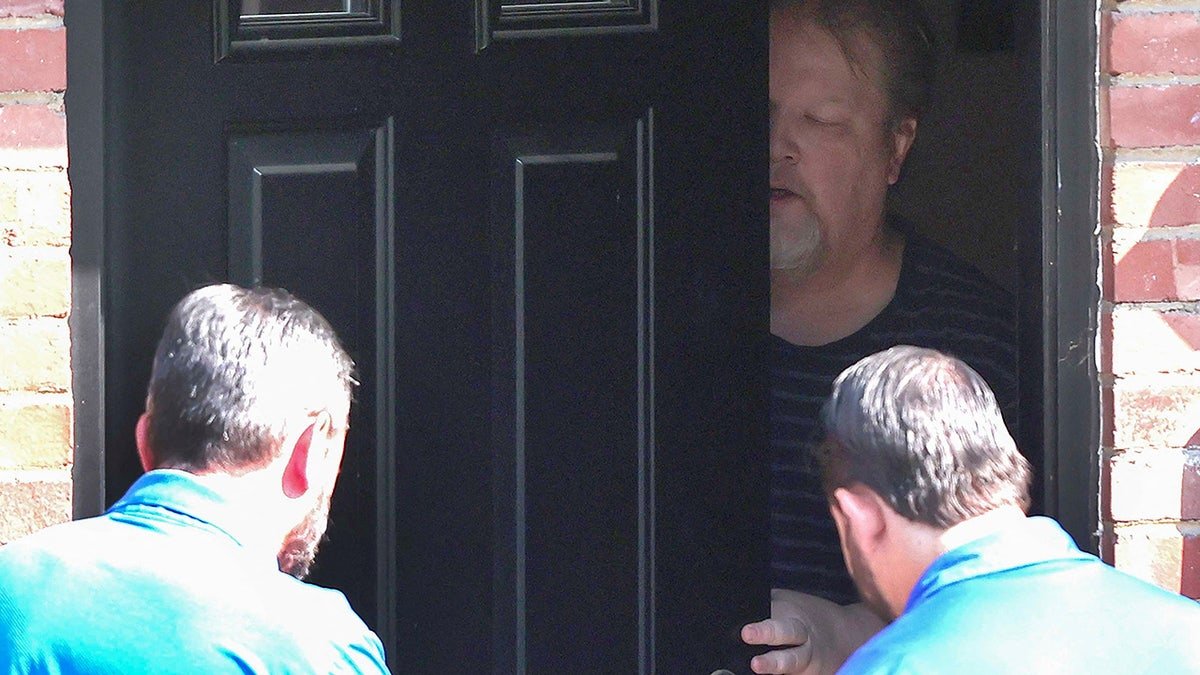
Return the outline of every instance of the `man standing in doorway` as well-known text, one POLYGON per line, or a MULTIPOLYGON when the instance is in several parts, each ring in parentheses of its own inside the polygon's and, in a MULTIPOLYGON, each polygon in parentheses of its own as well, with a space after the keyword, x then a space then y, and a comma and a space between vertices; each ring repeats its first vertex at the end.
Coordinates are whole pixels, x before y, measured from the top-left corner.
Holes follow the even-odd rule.
POLYGON ((171 312, 155 355, 145 411, 136 425, 136 446, 146 473, 102 516, 49 528, 0 549, 0 671, 7 673, 82 672, 127 673, 277 673, 386 672, 382 645, 339 592, 303 583, 323 534, 344 448, 353 386, 353 363, 324 317, 285 291, 215 285, 189 293, 171 312))
POLYGON ((773 619, 745 627, 746 642, 783 647, 754 659, 753 668, 760 673, 828 673, 882 624, 861 603, 846 567, 811 454, 819 435, 819 411, 837 374, 860 358, 898 344, 917 344, 954 354, 978 369, 996 392, 1008 417, 1015 420, 1016 400, 1014 306, 1010 296, 975 270, 885 211, 887 190, 898 181, 934 83, 935 50, 928 21, 915 0, 776 0, 772 6, 770 33, 772 361, 771 400, 772 483, 770 491, 773 619))

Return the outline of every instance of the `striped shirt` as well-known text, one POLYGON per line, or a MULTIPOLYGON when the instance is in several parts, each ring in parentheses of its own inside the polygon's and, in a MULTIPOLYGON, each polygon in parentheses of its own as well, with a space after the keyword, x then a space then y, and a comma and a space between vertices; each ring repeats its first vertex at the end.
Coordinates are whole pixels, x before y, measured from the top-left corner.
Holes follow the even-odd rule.
POLYGON ((1016 368, 1015 305, 1012 296, 944 249, 916 235, 908 235, 895 296, 885 309, 858 332, 829 344, 816 347, 798 346, 772 336, 770 415, 772 456, 770 497, 772 585, 817 595, 844 604, 859 599, 843 561, 839 540, 810 450, 821 437, 819 413, 837 375, 861 358, 897 345, 906 344, 936 349, 962 359, 978 371, 994 391, 1007 420, 1016 420, 1016 368))

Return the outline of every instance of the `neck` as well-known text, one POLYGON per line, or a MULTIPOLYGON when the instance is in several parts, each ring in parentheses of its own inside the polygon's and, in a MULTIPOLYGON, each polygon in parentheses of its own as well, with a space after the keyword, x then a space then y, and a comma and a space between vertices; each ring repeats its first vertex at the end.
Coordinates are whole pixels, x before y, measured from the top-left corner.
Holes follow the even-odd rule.
POLYGON ((998 531, 1025 518, 1024 512, 1016 506, 1005 506, 967 520, 946 529, 942 529, 909 520, 893 512, 889 513, 892 549, 877 574, 884 585, 885 600, 892 619, 903 612, 913 588, 938 557, 955 548, 998 531))
POLYGON ((978 516, 966 520, 943 531, 939 537, 939 554, 953 549, 996 532, 1014 523, 1024 520, 1026 515, 1018 506, 1003 506, 978 516))
POLYGON ((774 334, 794 344, 812 346, 828 344, 857 332, 878 315, 894 297, 900 273, 905 241, 902 235, 889 228, 881 227, 878 233, 857 250, 846 256, 827 256, 816 269, 805 272, 794 270, 771 270, 771 329, 774 334))
POLYGON ((192 474, 196 479, 217 491, 239 511, 246 515, 239 528, 246 538, 242 545, 273 558, 277 556, 283 539, 291 530, 297 520, 294 512, 283 499, 275 499, 276 494, 281 496, 280 486, 281 476, 274 463, 268 466, 235 475, 219 471, 208 471, 192 474))

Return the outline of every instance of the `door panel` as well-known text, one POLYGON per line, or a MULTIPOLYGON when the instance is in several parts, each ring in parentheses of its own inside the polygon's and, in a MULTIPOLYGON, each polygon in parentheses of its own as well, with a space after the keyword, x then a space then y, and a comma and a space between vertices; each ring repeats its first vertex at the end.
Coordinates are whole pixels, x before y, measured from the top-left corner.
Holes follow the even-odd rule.
POLYGON ((197 284, 226 280, 287 286, 329 317, 359 365, 359 387, 343 471, 314 581, 338 587, 383 639, 398 672, 748 672, 736 628, 766 614, 765 339, 767 335, 766 8, 755 3, 697 2, 527 3, 413 1, 365 4, 373 19, 340 21, 331 37, 300 18, 278 27, 233 22, 238 3, 115 2, 104 10, 110 77, 106 131, 113 178, 105 197, 112 214, 104 265, 106 478, 110 502, 137 476, 131 442, 155 338, 168 307, 197 284))
POLYGON ((618 672, 635 672, 652 639, 654 435, 652 429, 653 350, 652 229, 646 202, 649 186, 647 117, 606 128, 547 131, 499 141, 494 220, 495 353, 494 450, 496 454, 496 671, 585 672, 602 662, 618 672))

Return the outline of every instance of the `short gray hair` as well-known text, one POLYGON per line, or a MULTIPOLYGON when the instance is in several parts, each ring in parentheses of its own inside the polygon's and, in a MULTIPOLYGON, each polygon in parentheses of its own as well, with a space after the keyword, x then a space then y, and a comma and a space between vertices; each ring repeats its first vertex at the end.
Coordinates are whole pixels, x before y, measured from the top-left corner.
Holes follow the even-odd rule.
POLYGON ((157 466, 191 470, 220 469, 234 472, 269 462, 287 433, 286 422, 301 414, 330 413, 335 426, 345 425, 355 384, 352 361, 327 320, 311 307, 282 289, 242 287, 226 284, 203 287, 185 296, 170 313, 154 359, 147 399, 149 444, 157 466))
POLYGON ((877 492, 900 516, 943 529, 1008 504, 1028 509, 1031 469, 1008 432, 992 391, 977 372, 961 361, 938 351, 910 346, 900 346, 866 357, 847 369, 835 380, 832 394, 822 412, 827 437, 817 454, 827 492, 859 482, 877 492))

